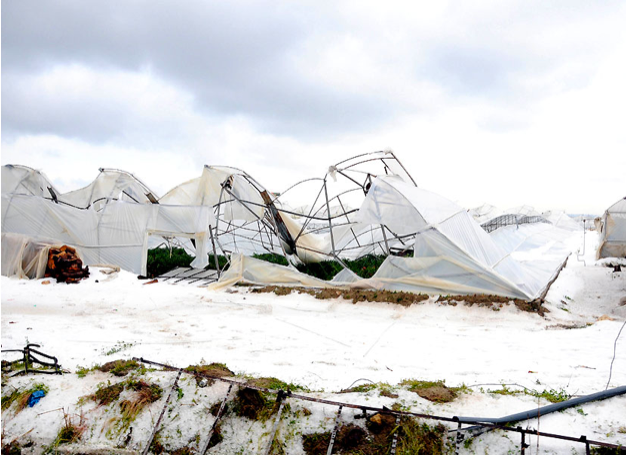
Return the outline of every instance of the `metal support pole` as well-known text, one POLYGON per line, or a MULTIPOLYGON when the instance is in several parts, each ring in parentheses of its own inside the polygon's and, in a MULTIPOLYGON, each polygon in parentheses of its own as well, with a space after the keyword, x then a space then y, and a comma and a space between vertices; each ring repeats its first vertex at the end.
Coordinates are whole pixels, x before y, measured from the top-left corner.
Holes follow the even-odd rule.
POLYGON ((590 445, 588 441, 586 435, 585 437, 584 435, 580 437, 580 441, 584 443, 585 445, 586 455, 590 455, 591 453, 590 449, 590 445))
POLYGON ((282 390, 279 390, 277 397, 276 402, 280 404, 274 424, 272 430, 268 444, 264 453, 265 455, 269 455, 271 451, 273 443, 280 421, 285 402, 284 401, 284 397, 285 399, 287 394, 282 390))
POLYGON ((401 416, 402 415, 397 415, 395 426, 390 453, 390 455, 395 455, 396 453, 398 438, 398 434, 400 426, 401 416))
POLYGON ((461 432, 462 423, 460 420, 458 423, 456 439, 455 455, 459 455, 460 452, 459 452, 461 445, 463 441, 463 436, 461 432))
MULTIPOLYGON (((218 276, 218 280, 219 279, 221 275, 221 271, 219 267, 219 263, 216 250, 215 243, 212 231, 212 228, 209 224, 209 229, 210 237, 212 245, 213 253, 214 257, 214 261, 218 276)), ((216 233, 217 235, 217 231, 216 229, 216 233)))
POLYGON ((390 255, 390 249, 385 231, 385 226, 381 224, 380 226, 382 231, 383 236, 386 248, 386 254, 389 255, 390 255))
POLYGON ((221 404, 208 436, 199 453, 202 455, 206 455, 205 454, 209 448, 210 443, 214 432, 225 408, 226 403, 230 396, 231 391, 233 387, 232 382, 229 386, 227 393, 221 404))
POLYGON ((30 349, 28 345, 24 348, 23 354, 24 364, 24 371, 26 375, 29 371, 28 367, 28 363, 30 359, 30 349))
POLYGON ((173 392, 177 387, 178 381, 180 377, 183 370, 182 368, 178 370, 178 373, 170 391, 167 397, 166 401, 159 417, 151 435, 142 453, 143 455, 147 455, 149 453, 151 445, 156 434, 158 430, 164 415, 167 408, 171 399, 173 392))
POLYGON ((335 425, 332 431, 329 444, 327 451, 327 455, 331 455, 332 453, 333 448, 336 436, 339 428, 340 422, 340 418, 343 406, 340 405, 338 409, 338 410, 335 421, 335 425))
POLYGON ((327 212, 328 221, 330 236, 331 241, 332 253, 334 257, 338 257, 337 256, 335 249, 334 234, 333 236, 330 208, 327 189, 327 183, 325 179, 324 181, 324 191, 326 200, 327 212))

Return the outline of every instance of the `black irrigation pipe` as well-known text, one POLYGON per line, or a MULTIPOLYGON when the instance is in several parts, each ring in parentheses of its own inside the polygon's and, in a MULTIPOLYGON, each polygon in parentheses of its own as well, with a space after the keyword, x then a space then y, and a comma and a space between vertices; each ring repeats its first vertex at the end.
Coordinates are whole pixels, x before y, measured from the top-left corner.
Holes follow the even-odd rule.
MULTIPOLYGON (((318 403, 361 410, 365 418, 368 411, 400 417, 414 417, 458 424, 457 443, 457 449, 463 438, 460 432, 464 430, 461 425, 473 425, 485 428, 520 433, 521 437, 521 453, 525 454, 525 435, 533 435, 573 442, 585 444, 588 454, 591 445, 623 450, 623 446, 589 439, 585 436, 575 437, 551 433, 541 432, 537 430, 506 426, 498 421, 508 418, 495 419, 472 417, 448 417, 404 411, 391 410, 385 407, 377 407, 353 404, 295 394, 290 391, 277 390, 256 386, 235 380, 202 373, 181 370, 186 373, 199 377, 220 381, 263 392, 283 396, 286 392, 290 398, 318 403)), ((546 409, 559 406, 558 409, 599 399, 607 398, 621 394, 626 393, 626 385, 608 391, 600 392, 553 405, 549 405, 540 409, 546 409)), ((133 357, 133 360, 147 364, 161 367, 171 371, 181 371, 180 369, 169 365, 140 358, 133 357)), ((517 418, 517 422, 539 416, 533 415, 531 411, 510 415, 508 419, 517 418)), ((546 412, 558 410, 556 408, 546 412)), ((506 422, 513 422, 516 420, 509 420, 506 422)), ((545 410, 541 415, 546 414, 545 410)))
POLYGON ((595 393, 541 407, 499 418, 460 417, 459 422, 466 423, 485 422, 499 424, 522 421, 540 417, 553 412, 562 410, 571 407, 589 402, 606 399, 626 393, 626 386, 621 386, 609 390, 605 390, 595 393))

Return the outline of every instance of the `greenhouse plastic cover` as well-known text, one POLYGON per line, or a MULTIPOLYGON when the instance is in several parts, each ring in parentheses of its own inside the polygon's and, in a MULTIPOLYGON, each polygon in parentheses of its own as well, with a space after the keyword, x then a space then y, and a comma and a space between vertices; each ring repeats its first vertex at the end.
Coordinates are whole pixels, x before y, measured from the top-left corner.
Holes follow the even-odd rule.
MULTIPOLYGON (((227 247, 233 252, 231 269, 222 275, 218 287, 236 280, 259 284, 283 284, 314 287, 327 286, 347 286, 431 293, 482 293, 529 299, 538 298, 572 251, 563 242, 574 232, 549 224, 504 227, 488 235, 465 209, 438 195, 417 187, 401 173, 374 178, 349 226, 333 226, 332 231, 319 234, 307 232, 299 220, 283 211, 282 217, 289 232, 296 241, 298 254, 303 262, 327 259, 336 251, 353 244, 358 236, 364 234, 371 238, 370 243, 346 249, 341 257, 353 258, 372 253, 380 253, 384 226, 395 235, 402 236, 414 252, 413 257, 388 256, 375 275, 365 281, 346 269, 331 282, 324 282, 298 272, 294 267, 281 267, 236 254, 255 252, 255 246, 234 242, 227 247)), ((192 266, 205 267, 213 228, 226 222, 231 231, 260 221, 268 213, 258 183, 241 171, 231 168, 205 166, 200 177, 179 185, 155 202, 156 196, 130 173, 104 169, 94 182, 81 190, 60 195, 41 172, 17 166, 2 166, 2 234, 13 233, 28 237, 37 242, 71 245, 76 248, 86 265, 113 264, 133 272, 146 274, 147 249, 165 238, 195 239, 196 258, 192 266)), ((270 251, 281 252, 279 241, 269 233, 270 251)), ((6 267, 3 250, 2 274, 13 274, 14 267, 6 267)), ((228 237, 224 235, 218 243, 223 246, 228 237)))
POLYGON ((214 287, 218 287, 240 281, 256 284, 267 284, 316 287, 333 285, 337 286, 397 290, 430 293, 456 293, 463 294, 482 293, 529 299, 538 297, 571 252, 561 241, 572 233, 547 225, 539 227, 533 225, 500 235, 494 238, 481 229, 466 210, 440 196, 410 185, 396 177, 383 177, 375 180, 359 212, 359 224, 384 224, 397 233, 417 233, 414 243, 414 258, 388 256, 374 276, 369 279, 361 279, 345 271, 331 282, 321 282, 298 272, 294 268, 276 265, 250 258, 237 258, 235 264, 214 287), (521 262, 514 259, 511 254, 530 254, 534 250, 545 247, 546 243, 552 243, 551 254, 538 261, 521 262), (498 239, 505 240, 505 248, 498 243, 498 239))

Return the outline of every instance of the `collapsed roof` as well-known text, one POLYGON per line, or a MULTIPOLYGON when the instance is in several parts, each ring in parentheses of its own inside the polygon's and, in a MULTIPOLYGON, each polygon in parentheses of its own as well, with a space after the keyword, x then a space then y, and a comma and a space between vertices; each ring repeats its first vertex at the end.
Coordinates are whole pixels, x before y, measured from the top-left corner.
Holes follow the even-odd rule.
POLYGON ((353 286, 430 293, 486 293, 531 300, 543 294, 571 251, 563 241, 571 238, 573 230, 560 228, 545 217, 520 223, 504 223, 492 230, 483 228, 467 210, 440 196, 420 188, 393 153, 387 151, 359 155, 331 166, 324 177, 307 179, 280 193, 272 193, 246 172, 235 168, 205 166, 200 177, 178 185, 160 198, 133 175, 122 171, 101 169, 96 180, 83 189, 60 194, 41 172, 20 166, 2 166, 2 233, 20 234, 39 241, 61 242, 77 248, 86 264, 113 264, 135 273, 146 274, 147 250, 166 240, 177 239, 195 254, 194 267, 207 267, 210 253, 228 255, 233 261, 231 268, 223 274, 218 286, 238 281, 262 284, 300 284, 310 286, 353 286), (346 269, 331 282, 319 282, 298 272, 292 265, 327 260, 345 261, 369 254, 386 255, 386 259, 372 279, 364 280, 346 269), (269 264, 250 257, 254 253, 284 254, 291 265, 287 267, 269 264))

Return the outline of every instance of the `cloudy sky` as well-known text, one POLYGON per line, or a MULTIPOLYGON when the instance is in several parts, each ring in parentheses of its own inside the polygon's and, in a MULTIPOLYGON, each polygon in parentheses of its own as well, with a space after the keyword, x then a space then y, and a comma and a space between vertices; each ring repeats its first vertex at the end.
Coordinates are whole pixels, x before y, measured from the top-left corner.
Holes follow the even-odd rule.
POLYGON ((159 194, 201 173, 203 164, 230 165, 244 169, 272 191, 279 191, 305 177, 323 176, 329 165, 356 154, 391 148, 410 171, 419 186, 441 194, 469 208, 486 202, 503 208, 527 204, 541 210, 560 209, 575 213, 600 213, 626 193, 626 4, 622 1, 418 1, 414 2, 246 1, 147 1, 21 0, 2 3, 2 164, 24 164, 44 171, 62 192, 81 187, 95 178, 101 166, 131 171, 159 194))

